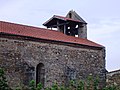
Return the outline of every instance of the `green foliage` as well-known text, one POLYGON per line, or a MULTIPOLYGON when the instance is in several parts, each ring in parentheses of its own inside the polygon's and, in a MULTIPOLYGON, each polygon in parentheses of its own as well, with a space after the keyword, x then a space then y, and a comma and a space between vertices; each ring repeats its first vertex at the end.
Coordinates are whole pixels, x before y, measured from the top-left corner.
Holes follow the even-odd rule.
POLYGON ((94 90, 98 90, 99 80, 98 76, 93 82, 94 82, 94 86, 93 84, 94 90))
POLYGON ((77 86, 77 90, 84 90, 84 82, 83 81, 79 81, 78 85, 77 86))
POLYGON ((30 90, 42 90, 43 87, 41 83, 38 83, 37 86, 37 88, 34 80, 31 80, 29 86, 30 90))
POLYGON ((33 80, 31 80, 29 85, 30 89, 31 90, 36 90, 36 88, 35 81, 33 80))
POLYGON ((92 75, 89 75, 87 78, 87 86, 86 84, 87 90, 91 90, 91 85, 93 81, 93 79, 92 75))
POLYGON ((36 89, 37 90, 41 90, 43 87, 41 83, 38 83, 36 89))
POLYGON ((22 90, 21 87, 17 87, 15 90, 22 90))
POLYGON ((58 90, 59 88, 57 83, 56 82, 52 85, 51 90, 58 90))
POLYGON ((0 69, 0 90, 10 90, 9 86, 8 86, 6 78, 4 74, 5 74, 3 69, 1 67, 0 69))
MULTIPOLYGON (((15 89, 14 90, 98 90, 99 80, 98 76, 96 79, 93 79, 92 75, 91 77, 90 75, 87 79, 87 82, 83 81, 82 80, 77 83, 73 80, 71 80, 68 87, 66 87, 63 85, 61 85, 61 86, 56 83, 56 82, 50 87, 48 87, 44 89, 41 83, 38 83, 36 87, 36 85, 34 80, 31 80, 29 84, 29 88, 28 86, 26 89, 20 86, 21 87, 18 87, 15 89)), ((5 74, 3 69, 0 68, 0 90, 11 90, 13 89, 10 89, 7 83, 7 82, 6 78, 4 74, 5 74)), ((106 87, 103 89, 101 90, 120 90, 120 88, 114 85, 111 86, 107 87, 106 87)))
POLYGON ((48 87, 44 90, 51 90, 50 87, 48 87))
POLYGON ((64 86, 60 86, 60 90, 66 90, 64 86))
POLYGON ((114 85, 111 86, 107 87, 106 87, 102 90, 120 90, 120 88, 114 85))

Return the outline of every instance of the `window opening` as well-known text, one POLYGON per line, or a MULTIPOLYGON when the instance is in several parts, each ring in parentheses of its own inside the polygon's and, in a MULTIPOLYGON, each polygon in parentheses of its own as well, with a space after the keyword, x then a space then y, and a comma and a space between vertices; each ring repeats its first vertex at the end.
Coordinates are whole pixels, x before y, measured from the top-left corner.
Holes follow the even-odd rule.
POLYGON ((44 64, 40 63, 39 63, 36 68, 36 84, 40 83, 44 86, 45 77, 45 73, 44 64))

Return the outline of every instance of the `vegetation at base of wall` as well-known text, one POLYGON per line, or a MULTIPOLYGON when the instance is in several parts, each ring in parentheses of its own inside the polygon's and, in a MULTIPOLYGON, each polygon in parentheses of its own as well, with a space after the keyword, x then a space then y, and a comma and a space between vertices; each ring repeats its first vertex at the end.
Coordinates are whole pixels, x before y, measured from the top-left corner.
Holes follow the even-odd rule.
POLYGON ((4 71, 1 67, 0 70, 0 90, 10 90, 9 85, 8 87, 7 81, 5 76, 4 71))
MULTIPOLYGON (((98 77, 95 79, 94 80, 92 76, 90 76, 88 77, 87 82, 81 80, 77 82, 76 82, 73 80, 71 80, 68 86, 61 85, 61 86, 56 83, 57 82, 53 83, 54 84, 50 87, 44 88, 43 87, 41 83, 39 83, 36 85, 34 80, 31 80, 28 87, 22 86, 17 87, 14 89, 10 89, 8 85, 8 83, 5 76, 4 70, 1 68, 0 69, 0 90, 99 90, 98 86, 99 84, 99 78, 98 77)), ((108 87, 106 87, 101 90, 120 90, 120 87, 118 87, 114 85, 108 87)))

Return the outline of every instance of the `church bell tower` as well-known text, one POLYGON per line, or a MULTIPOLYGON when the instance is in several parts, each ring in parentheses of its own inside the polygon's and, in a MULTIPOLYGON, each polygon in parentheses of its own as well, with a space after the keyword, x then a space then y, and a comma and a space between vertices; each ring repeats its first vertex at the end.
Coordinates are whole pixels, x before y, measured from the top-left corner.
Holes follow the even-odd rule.
POLYGON ((48 28, 55 28, 59 31, 67 35, 68 35, 81 38, 87 39, 87 24, 75 11, 71 10, 72 11, 69 11, 67 15, 66 16, 66 17, 55 15, 43 24, 45 26, 48 28))

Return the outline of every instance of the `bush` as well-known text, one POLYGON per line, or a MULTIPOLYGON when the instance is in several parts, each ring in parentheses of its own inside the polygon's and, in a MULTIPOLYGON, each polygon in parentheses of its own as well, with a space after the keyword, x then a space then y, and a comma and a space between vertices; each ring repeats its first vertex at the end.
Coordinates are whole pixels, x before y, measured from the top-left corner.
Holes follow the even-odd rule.
POLYGON ((9 86, 8 86, 6 78, 4 74, 5 74, 3 69, 1 67, 0 69, 0 90, 10 90, 9 86))
MULTIPOLYGON (((28 87, 24 88, 26 87, 21 87, 21 86, 16 88, 15 90, 98 90, 99 79, 97 78, 94 80, 92 76, 89 76, 87 82, 83 81, 75 82, 74 80, 70 81, 69 86, 66 87, 62 85, 60 86, 56 83, 54 83, 51 87, 43 88, 42 84, 40 83, 37 84, 37 87, 34 80, 31 80, 28 87)), ((5 74, 3 69, 1 67, 0 70, 0 90, 13 90, 9 88, 6 78, 4 74, 5 74)), ((103 89, 101 90, 120 90, 120 88, 114 85, 112 86, 106 87, 103 89)))

